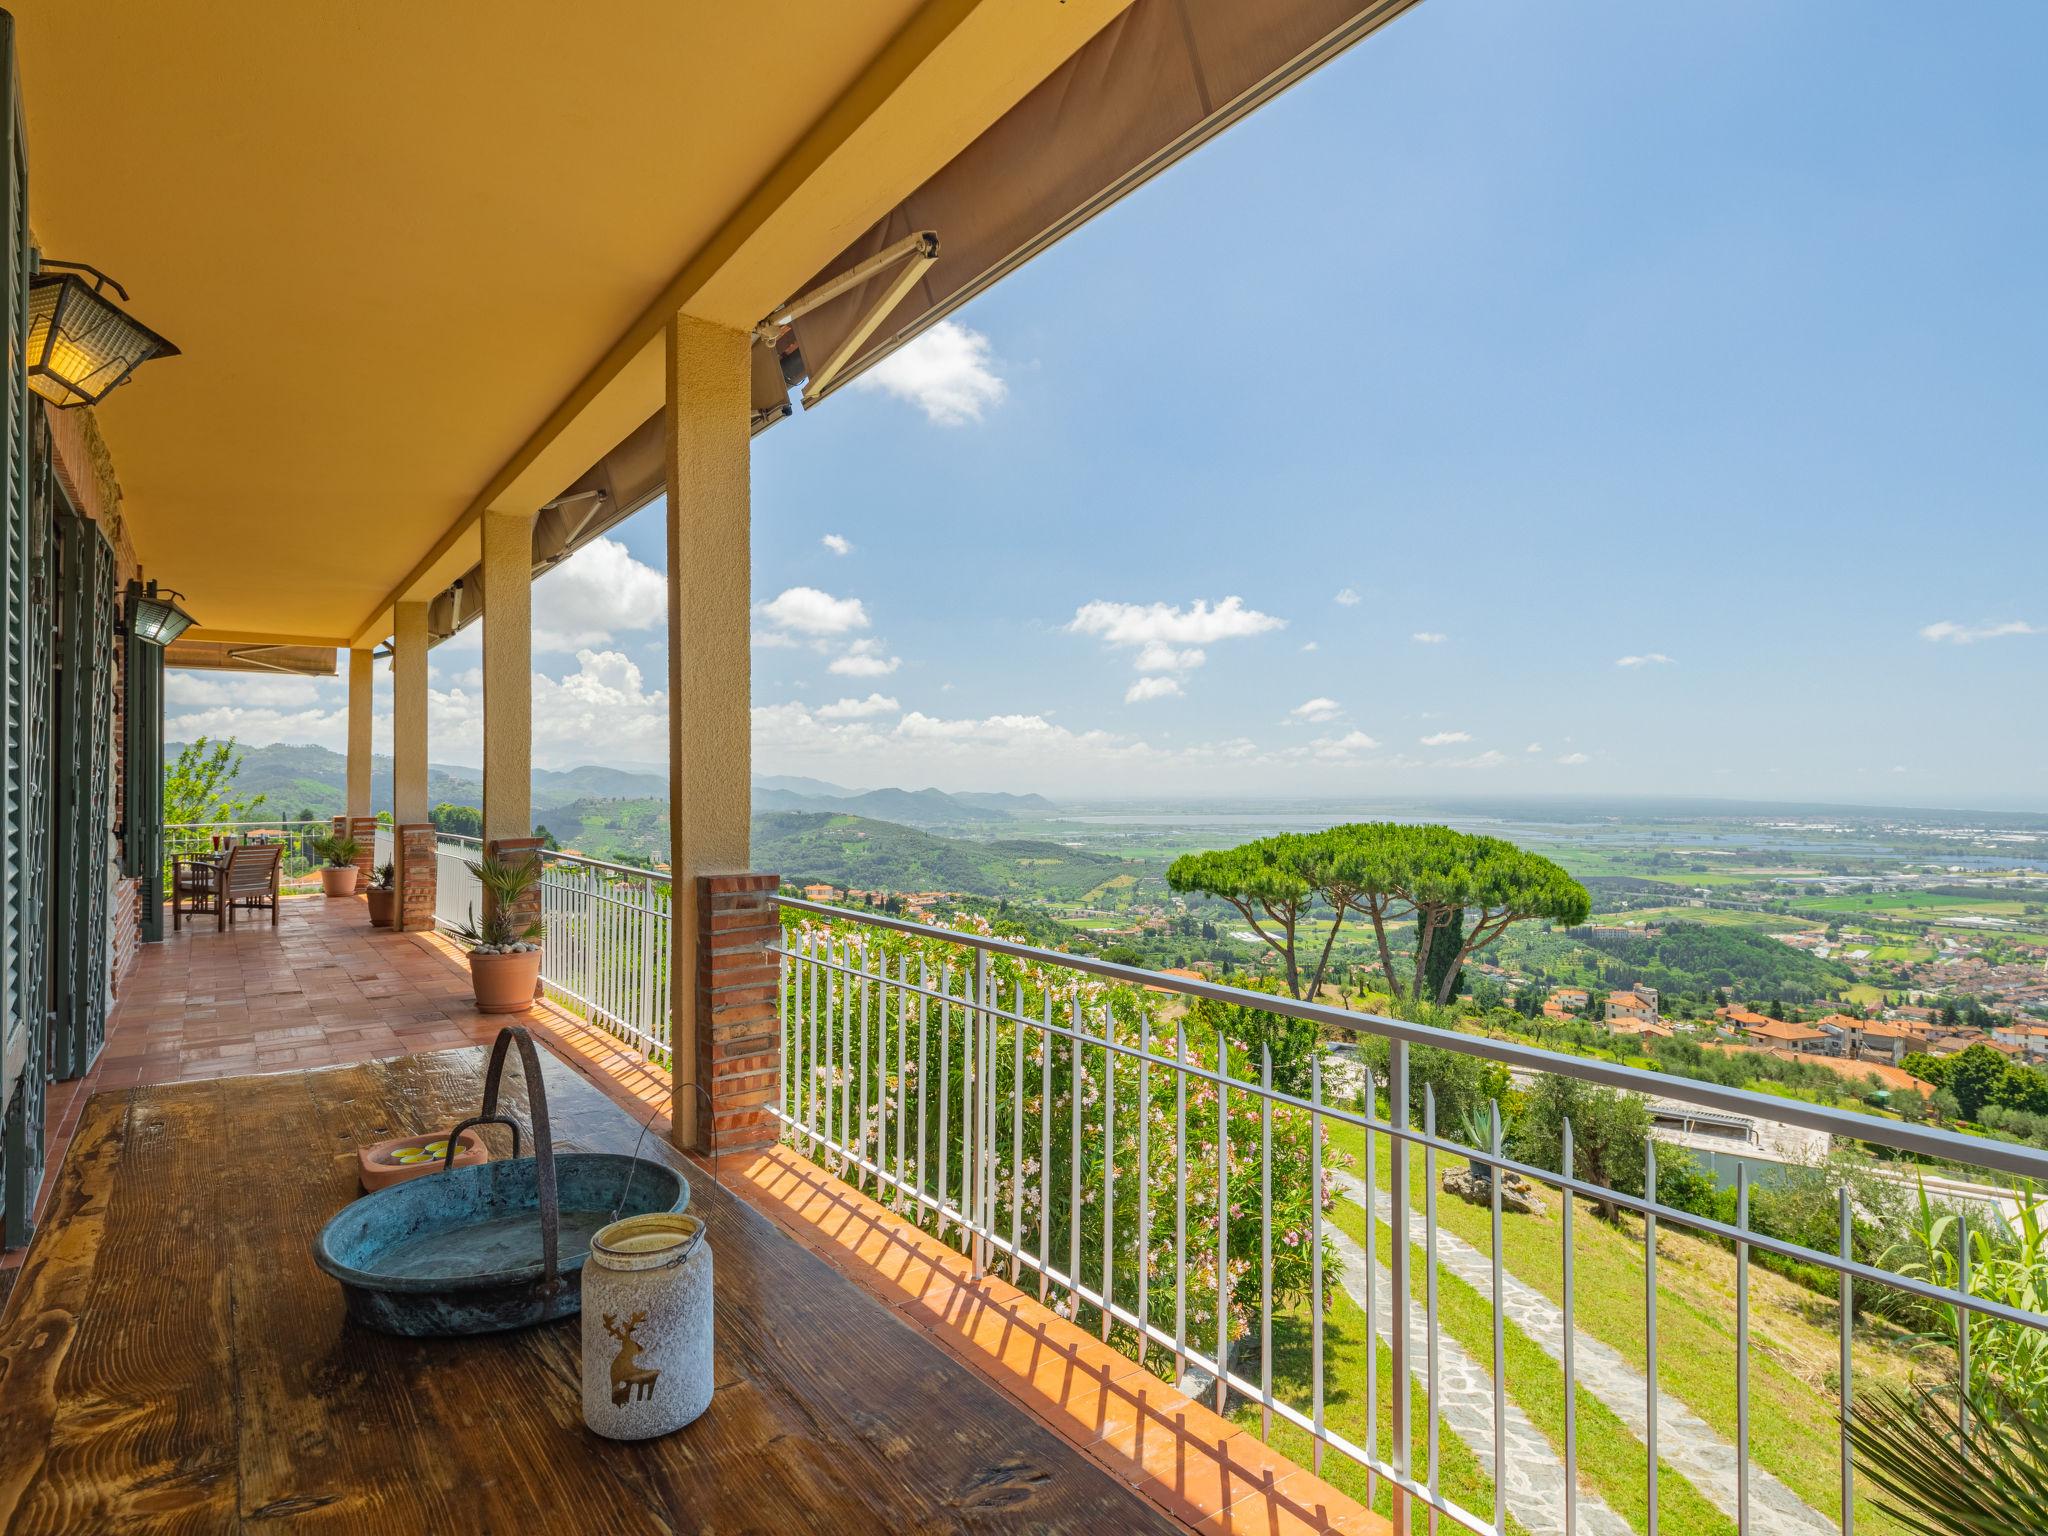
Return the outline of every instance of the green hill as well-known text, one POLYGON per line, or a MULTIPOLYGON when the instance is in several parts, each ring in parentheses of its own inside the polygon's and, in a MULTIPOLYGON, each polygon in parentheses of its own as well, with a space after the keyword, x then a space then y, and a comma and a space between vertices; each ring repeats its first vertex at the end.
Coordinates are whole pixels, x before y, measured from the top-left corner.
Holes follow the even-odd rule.
POLYGON ((1742 998, 1767 998, 1802 1001, 1833 996, 1852 979, 1846 970, 1750 929, 1675 921, 1656 933, 1571 931, 1571 937, 1597 953, 1603 978, 1612 987, 1643 983, 1669 993, 1702 996, 1720 987, 1742 998))
POLYGON ((1028 839, 966 840, 944 838, 915 828, 843 814, 776 813, 754 818, 752 864, 798 882, 820 881, 843 886, 900 890, 936 889, 991 896, 1079 899, 1111 880, 1160 875, 1160 866, 1070 848, 1055 842, 1028 839))

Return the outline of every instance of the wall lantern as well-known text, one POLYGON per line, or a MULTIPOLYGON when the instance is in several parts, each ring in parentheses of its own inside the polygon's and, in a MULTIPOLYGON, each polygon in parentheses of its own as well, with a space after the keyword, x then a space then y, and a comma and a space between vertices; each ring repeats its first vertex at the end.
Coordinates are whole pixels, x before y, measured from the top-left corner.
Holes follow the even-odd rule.
POLYGON ((125 302, 129 296, 123 286, 92 267, 76 263, 43 261, 30 281, 28 342, 25 350, 29 387, 61 408, 95 404, 129 378, 138 365, 157 357, 178 355, 179 349, 126 314, 105 292, 110 288, 125 302))
POLYGON ((154 579, 145 584, 131 579, 127 591, 128 614, 125 631, 134 638, 159 647, 168 645, 186 631, 195 621, 172 600, 183 595, 169 590, 161 594, 154 579))

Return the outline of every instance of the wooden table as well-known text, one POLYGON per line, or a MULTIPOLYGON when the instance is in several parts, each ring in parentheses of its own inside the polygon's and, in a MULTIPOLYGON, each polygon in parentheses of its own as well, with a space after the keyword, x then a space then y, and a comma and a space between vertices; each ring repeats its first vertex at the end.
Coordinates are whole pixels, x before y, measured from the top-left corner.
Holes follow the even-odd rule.
MULTIPOLYGON (((816 1533, 1059 1532, 1167 1533, 1183 1530, 695 1167, 692 1208, 708 1220, 717 1276, 717 1393, 708 1414, 673 1437, 632 1445, 602 1441, 581 1426, 577 1323, 466 1341, 402 1341, 345 1325, 339 1289, 311 1263, 310 1244, 326 1217, 356 1193, 352 1149, 377 1138, 450 1125, 479 1098, 484 1052, 473 1048, 348 1067, 103 1093, 87 1105, 48 1215, 0 1323, 0 1532, 361 1532, 816 1533)), ((559 1146, 630 1151, 639 1127, 594 1087, 542 1051, 559 1146)), ((525 1092, 508 1066, 507 1099, 523 1121, 525 1092)), ((651 1133, 643 1154, 673 1156, 651 1133)))

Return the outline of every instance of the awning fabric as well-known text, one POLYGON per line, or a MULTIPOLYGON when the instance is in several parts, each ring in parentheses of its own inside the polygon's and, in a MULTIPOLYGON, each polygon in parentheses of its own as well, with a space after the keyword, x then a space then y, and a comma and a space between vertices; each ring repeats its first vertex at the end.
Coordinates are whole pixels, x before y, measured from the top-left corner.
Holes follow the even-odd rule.
MULTIPOLYGON (((811 291, 919 229, 937 233, 939 254, 842 370, 808 395, 822 398, 1257 107, 1409 8, 1418 0, 1136 0, 1064 65, 803 286, 811 291)), ((817 368, 840 347, 880 296, 889 278, 879 275, 794 320, 790 333, 804 362, 817 368)))
MULTIPOLYGON (((1419 0, 1134 0, 1133 4, 970 145, 805 284, 793 301, 921 231, 935 232, 939 251, 842 369, 805 397, 819 400, 1236 121, 1409 8, 1419 0)), ((659 412, 575 481, 535 522, 534 572, 538 574, 659 496, 666 486, 659 412)), ((753 430, 757 433, 789 415, 788 389, 834 355, 884 298, 901 269, 890 267, 799 316, 774 339, 758 339, 753 350, 753 430)), ((428 624, 433 640, 445 639, 483 611, 481 569, 477 566, 432 604, 428 624)))
POLYGON ((164 666, 174 668, 280 673, 309 676, 333 676, 337 674, 337 651, 331 647, 249 644, 203 640, 188 632, 164 648, 164 666))

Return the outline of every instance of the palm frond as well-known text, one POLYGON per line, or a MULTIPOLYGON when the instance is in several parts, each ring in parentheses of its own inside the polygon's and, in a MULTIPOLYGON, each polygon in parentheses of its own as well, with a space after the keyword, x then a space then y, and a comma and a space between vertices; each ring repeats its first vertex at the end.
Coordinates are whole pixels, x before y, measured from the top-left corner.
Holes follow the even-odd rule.
POLYGON ((1995 1424, 1974 1413, 1963 1429, 1954 1399, 1921 1384, 1908 1389, 1884 1388, 1857 1400, 1845 1425, 1858 1467, 1882 1492, 1878 1506, 1913 1529, 1934 1536, 2035 1536, 2048 1529, 2048 1425, 2014 1412, 1995 1424))

